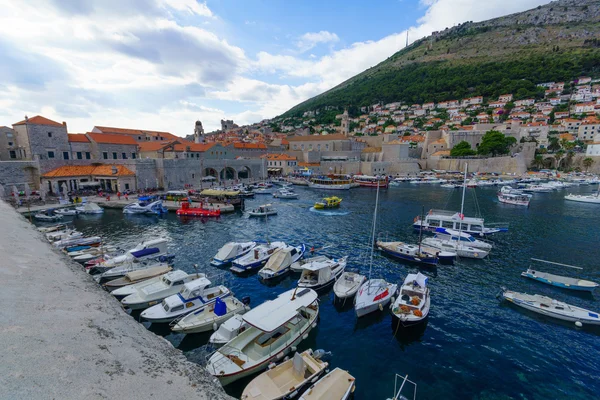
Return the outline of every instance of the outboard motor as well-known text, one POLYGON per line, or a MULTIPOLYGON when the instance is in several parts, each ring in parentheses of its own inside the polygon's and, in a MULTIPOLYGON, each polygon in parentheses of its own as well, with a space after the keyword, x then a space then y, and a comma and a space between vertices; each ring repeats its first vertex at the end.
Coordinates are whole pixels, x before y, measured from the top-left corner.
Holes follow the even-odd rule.
POLYGON ((316 359, 319 359, 324 360, 332 356, 332 352, 323 350, 324 349, 318 349, 314 351, 312 356, 316 359))
POLYGON ((242 303, 247 306, 250 305, 251 300, 249 296, 246 296, 241 299, 241 301, 242 303))

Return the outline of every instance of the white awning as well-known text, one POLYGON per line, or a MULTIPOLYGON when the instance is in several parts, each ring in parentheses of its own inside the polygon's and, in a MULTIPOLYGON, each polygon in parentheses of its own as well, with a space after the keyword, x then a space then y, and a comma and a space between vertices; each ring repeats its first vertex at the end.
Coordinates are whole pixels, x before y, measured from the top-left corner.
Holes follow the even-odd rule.
POLYGON ((243 319, 249 324, 264 332, 272 332, 296 316, 299 309, 310 305, 316 301, 318 296, 314 290, 297 288, 290 290, 279 295, 276 299, 267 301, 243 315, 243 319))

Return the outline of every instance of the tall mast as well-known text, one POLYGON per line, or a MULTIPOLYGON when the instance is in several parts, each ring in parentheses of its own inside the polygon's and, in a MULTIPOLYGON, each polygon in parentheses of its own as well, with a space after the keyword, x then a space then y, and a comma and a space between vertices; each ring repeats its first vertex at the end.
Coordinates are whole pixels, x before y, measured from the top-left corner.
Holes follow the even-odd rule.
POLYGON ((371 275, 373 260, 374 253, 375 239, 375 235, 377 216, 378 201, 379 193, 379 181, 377 178, 377 183, 376 200, 373 221, 373 225, 371 241, 370 246, 371 246, 370 263, 369 276, 369 280, 371 279, 371 275))
MULTIPOLYGON (((467 182, 467 173, 468 165, 466 162, 465 164, 464 178, 463 187, 462 197, 461 206, 461 212, 460 210, 461 217, 461 221, 464 211, 464 206, 465 194, 467 182)), ((462 224, 461 222, 461 226, 462 228, 462 224)))
MULTIPOLYGON (((418 251, 419 257, 421 254, 421 246, 423 227, 421 223, 421 228, 419 231, 419 243, 418 241, 419 247, 418 251)), ((422 206, 421 221, 423 221, 424 217, 424 206, 422 206)))

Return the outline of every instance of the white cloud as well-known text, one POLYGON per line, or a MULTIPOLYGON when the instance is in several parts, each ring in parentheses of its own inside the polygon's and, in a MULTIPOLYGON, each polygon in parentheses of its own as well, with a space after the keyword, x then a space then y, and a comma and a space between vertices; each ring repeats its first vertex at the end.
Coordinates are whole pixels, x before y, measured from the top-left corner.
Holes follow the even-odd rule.
POLYGON ((207 3, 200 3, 196 0, 162 0, 166 5, 178 11, 183 11, 201 16, 208 17, 213 17, 213 14, 206 4, 207 3))
POLYGON ((317 32, 309 32, 302 35, 297 39, 296 45, 301 52, 307 51, 311 49, 317 45, 323 43, 334 43, 339 41, 337 34, 326 31, 321 31, 317 32))

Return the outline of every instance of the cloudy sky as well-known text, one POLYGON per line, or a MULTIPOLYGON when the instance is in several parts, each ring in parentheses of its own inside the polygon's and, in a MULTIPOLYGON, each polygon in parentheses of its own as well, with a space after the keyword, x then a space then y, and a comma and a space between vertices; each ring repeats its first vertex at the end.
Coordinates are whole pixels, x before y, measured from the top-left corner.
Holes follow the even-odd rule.
POLYGON ((37 114, 59 121, 67 121, 70 132, 85 132, 98 125, 170 131, 181 136, 192 133, 195 119, 200 119, 208 131, 218 128, 220 119, 232 119, 241 125, 276 116, 302 101, 322 92, 383 60, 405 46, 407 29, 410 41, 467 20, 479 21, 532 8, 550 0, 380 0, 375 2, 346 0, 120 0, 0 0, 0 55, 0 125, 7 125, 37 114))

